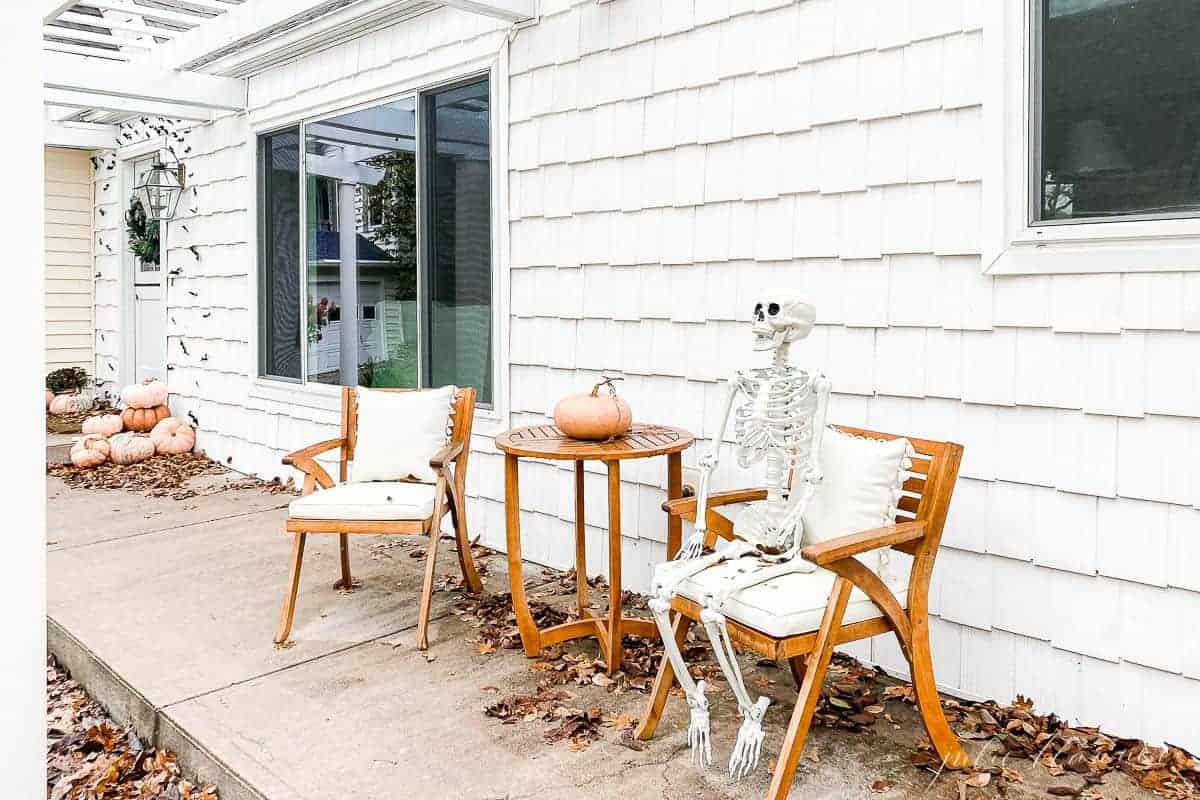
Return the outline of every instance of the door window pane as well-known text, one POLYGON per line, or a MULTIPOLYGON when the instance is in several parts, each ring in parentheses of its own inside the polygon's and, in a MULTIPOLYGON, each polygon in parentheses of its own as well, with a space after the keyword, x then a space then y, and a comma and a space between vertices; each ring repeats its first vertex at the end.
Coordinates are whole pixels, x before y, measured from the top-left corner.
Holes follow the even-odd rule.
POLYGON ((259 357, 261 374, 297 380, 301 379, 301 325, 299 279, 300 256, 299 127, 259 137, 260 288, 259 357))
POLYGON ((308 379, 316 382, 374 387, 414 387, 418 385, 415 99, 409 98, 305 125, 307 262, 306 283, 308 379))
POLYGON ((425 355, 429 386, 451 384, 476 387, 480 404, 491 404, 491 253, 490 108, 488 80, 425 95, 424 108, 427 140, 425 158, 427 281, 427 317, 428 347, 425 355))
POLYGON ((1140 214, 1160 216, 1200 212, 1200 14, 1196 0, 1041 0, 1041 152, 1039 220, 1085 219, 1140 214))

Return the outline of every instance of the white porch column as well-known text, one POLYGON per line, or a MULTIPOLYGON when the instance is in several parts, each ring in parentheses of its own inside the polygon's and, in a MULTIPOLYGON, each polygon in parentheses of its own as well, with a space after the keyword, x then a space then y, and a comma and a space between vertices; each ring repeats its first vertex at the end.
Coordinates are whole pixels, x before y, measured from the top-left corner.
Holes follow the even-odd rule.
POLYGON ((340 368, 342 385, 358 385, 358 287, 357 260, 356 199, 357 182, 338 181, 338 220, 340 263, 341 328, 340 345, 340 368))

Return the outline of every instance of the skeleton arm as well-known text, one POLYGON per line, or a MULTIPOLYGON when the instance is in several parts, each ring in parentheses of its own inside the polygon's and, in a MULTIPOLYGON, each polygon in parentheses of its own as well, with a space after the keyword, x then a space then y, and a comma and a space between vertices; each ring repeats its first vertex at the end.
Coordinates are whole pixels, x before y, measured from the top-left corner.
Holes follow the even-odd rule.
POLYGON ((735 377, 726 380, 726 392, 719 424, 710 451, 699 459, 699 484, 697 488, 697 510, 694 531, 681 548, 676 558, 683 559, 690 559, 698 557, 702 551, 706 532, 707 506, 711 474, 718 465, 724 432, 727 426, 737 394, 740 390, 740 382, 735 377))
POLYGON ((816 481, 820 481, 821 476, 819 464, 822 440, 826 425, 827 413, 832 383, 824 374, 820 373, 813 379, 813 385, 817 398, 817 406, 813 421, 813 437, 812 444, 813 466, 816 471, 816 481))

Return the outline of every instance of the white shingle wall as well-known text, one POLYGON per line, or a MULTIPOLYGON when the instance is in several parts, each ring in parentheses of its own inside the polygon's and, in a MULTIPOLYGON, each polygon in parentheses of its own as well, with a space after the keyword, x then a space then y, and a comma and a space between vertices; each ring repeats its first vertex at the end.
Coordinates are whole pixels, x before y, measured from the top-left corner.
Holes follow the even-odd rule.
MULTIPOLYGON (((1173 709, 1200 704, 1200 645, 1180 634, 1200 613, 1200 473, 1190 462, 1200 443, 1200 273, 996 278, 981 275, 979 233, 982 140, 979 79, 982 5, 978 0, 696 0, 543 1, 541 22, 516 32, 510 48, 508 159, 510 365, 501 379, 515 425, 544 421, 559 396, 586 388, 600 372, 619 373, 637 419, 687 426, 702 440, 684 458, 690 464, 715 436, 724 377, 748 357, 748 311, 767 286, 796 286, 813 296, 821 323, 795 353, 798 364, 823 368, 835 384, 832 421, 964 443, 966 455, 930 597, 937 680, 951 691, 1006 700, 1021 692, 1060 714, 1118 732, 1200 748, 1200 722, 1173 709)), ((191 135, 198 197, 185 196, 169 263, 185 269, 168 289, 172 405, 201 419, 201 447, 234 467, 265 476, 282 475, 281 454, 331 434, 337 418, 301 393, 266 399, 249 394, 254 299, 246 119, 230 117, 191 135)), ((327 100, 351 102, 503 45, 503 30, 481 17, 442 9, 252 78, 251 117, 281 119, 327 100)), ((564 567, 572 563, 570 469, 522 462, 523 551, 529 559, 564 567)), ((624 575, 629 588, 644 589, 663 552, 662 462, 623 464, 624 575)), ((472 532, 494 547, 504 545, 502 459, 488 436, 475 436, 468 486, 472 532)), ((118 259, 97 246, 97 375, 118 356, 118 259)), ((604 568, 604 483, 597 465, 588 465, 588 563, 604 568)), ((899 672, 904 662, 893 642, 882 638, 850 649, 899 672)), ((97 236, 116 245, 117 197, 98 191, 97 236)), ((713 483, 720 488, 754 484, 726 457, 713 483)))

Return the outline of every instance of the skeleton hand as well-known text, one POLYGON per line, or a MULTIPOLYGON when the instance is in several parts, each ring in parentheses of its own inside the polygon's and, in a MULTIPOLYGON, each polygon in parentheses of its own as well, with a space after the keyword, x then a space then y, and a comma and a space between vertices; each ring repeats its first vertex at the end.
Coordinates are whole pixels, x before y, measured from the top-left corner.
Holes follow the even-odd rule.
POLYGON ((690 711, 690 719, 688 731, 688 743, 691 750, 692 761, 696 766, 705 767, 711 764, 712 759, 709 726, 709 719, 708 702, 705 695, 706 683, 703 679, 696 683, 696 693, 687 695, 687 701, 690 711))
POLYGON ((697 527, 682 545, 679 552, 676 557, 677 560, 682 560, 698 558, 702 554, 704 541, 706 534, 705 528, 697 527))
POLYGON ((716 452, 707 452, 698 458, 697 466, 700 471, 711 471, 715 469, 718 463, 718 460, 716 452))

